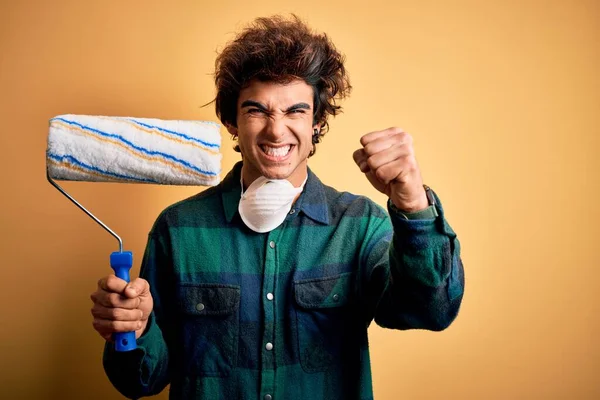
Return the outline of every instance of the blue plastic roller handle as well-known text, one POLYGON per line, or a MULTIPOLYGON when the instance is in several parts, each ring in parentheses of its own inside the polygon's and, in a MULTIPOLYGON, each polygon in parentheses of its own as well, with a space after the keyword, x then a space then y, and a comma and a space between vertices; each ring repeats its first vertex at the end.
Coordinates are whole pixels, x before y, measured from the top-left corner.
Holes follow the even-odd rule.
MULTIPOLYGON (((113 252, 110 256, 110 263, 111 267, 114 271, 116 276, 128 282, 130 282, 129 272, 133 263, 133 257, 132 252, 128 251, 122 252, 113 252)), ((113 337, 115 345, 115 350, 119 352, 131 351, 137 348, 136 340, 134 331, 129 332, 114 333, 113 337)))

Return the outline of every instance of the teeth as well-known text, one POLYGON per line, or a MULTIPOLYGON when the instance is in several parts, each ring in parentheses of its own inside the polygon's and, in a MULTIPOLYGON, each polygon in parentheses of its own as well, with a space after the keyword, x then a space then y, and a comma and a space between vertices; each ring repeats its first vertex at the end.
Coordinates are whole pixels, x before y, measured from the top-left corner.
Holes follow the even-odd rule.
POLYGON ((283 146, 284 147, 279 147, 275 148, 264 145, 261 147, 266 154, 270 156, 277 157, 281 157, 286 156, 289 152, 291 148, 291 145, 283 146))

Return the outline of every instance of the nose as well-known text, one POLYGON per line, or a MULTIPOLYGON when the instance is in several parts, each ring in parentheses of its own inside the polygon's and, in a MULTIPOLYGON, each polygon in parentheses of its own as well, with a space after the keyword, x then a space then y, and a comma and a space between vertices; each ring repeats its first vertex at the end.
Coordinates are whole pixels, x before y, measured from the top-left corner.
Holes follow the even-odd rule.
POLYGON ((283 139, 288 129, 285 122, 285 119, 280 116, 272 116, 268 121, 266 128, 266 132, 268 136, 268 138, 274 142, 277 142, 283 139))

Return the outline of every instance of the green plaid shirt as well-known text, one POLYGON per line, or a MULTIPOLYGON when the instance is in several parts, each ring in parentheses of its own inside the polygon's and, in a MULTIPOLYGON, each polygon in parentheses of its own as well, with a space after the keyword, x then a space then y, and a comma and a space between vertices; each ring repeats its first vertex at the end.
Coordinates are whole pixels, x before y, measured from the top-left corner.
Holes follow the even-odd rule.
POLYGON ((240 198, 240 161, 220 184, 168 208, 160 215, 151 231, 140 275, 149 281, 155 304, 146 332, 138 341, 138 350, 118 354, 108 342, 104 354, 104 368, 111 382, 125 396, 135 398, 160 393, 170 382, 170 399, 332 400, 373 399, 367 329, 372 321, 386 328, 442 330, 457 316, 462 297, 464 278, 458 239, 446 221, 440 202, 436 205, 439 216, 434 219, 406 220, 388 206, 389 213, 367 198, 337 191, 323 184, 310 170, 305 187, 283 224, 271 232, 260 234, 249 230, 242 222, 237 209, 240 198))

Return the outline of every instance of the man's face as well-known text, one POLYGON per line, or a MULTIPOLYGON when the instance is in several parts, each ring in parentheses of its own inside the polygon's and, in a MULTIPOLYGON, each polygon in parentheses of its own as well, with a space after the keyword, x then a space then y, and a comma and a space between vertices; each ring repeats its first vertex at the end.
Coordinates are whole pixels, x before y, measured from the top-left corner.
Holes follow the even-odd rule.
POLYGON ((304 181, 307 171, 307 158, 312 149, 312 137, 313 129, 319 126, 313 126, 313 89, 303 81, 295 80, 287 84, 253 81, 240 92, 237 107, 237 127, 228 127, 229 132, 238 136, 238 142, 243 158, 242 176, 245 185, 249 185, 261 175, 271 179, 287 179, 295 186, 299 186, 304 181))

